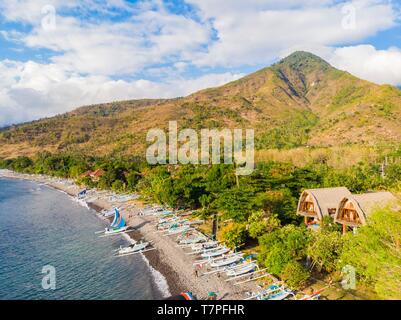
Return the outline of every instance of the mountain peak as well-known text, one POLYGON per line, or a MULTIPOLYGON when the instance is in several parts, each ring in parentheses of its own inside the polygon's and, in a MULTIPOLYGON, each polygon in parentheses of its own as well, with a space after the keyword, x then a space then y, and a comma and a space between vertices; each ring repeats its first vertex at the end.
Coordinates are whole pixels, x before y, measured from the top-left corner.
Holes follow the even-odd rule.
POLYGON ((255 128, 255 144, 259 149, 300 147, 305 146, 329 146, 355 144, 396 143, 401 140, 401 93, 387 86, 379 86, 357 78, 348 73, 336 69, 312 53, 297 51, 274 65, 257 71, 247 76, 219 87, 206 89, 179 99, 122 101, 87 107, 59 116, 40 120, 5 129, 0 132, 0 157, 9 157, 21 155, 33 155, 40 151, 85 153, 89 155, 130 154, 138 155, 138 152, 144 152, 147 145, 146 132, 152 128, 165 128, 168 121, 177 120, 181 128, 255 128))
POLYGON ((280 67, 287 66, 292 69, 299 70, 315 69, 316 68, 323 69, 327 69, 331 67, 330 64, 318 56, 309 52, 301 51, 296 51, 291 54, 274 65, 272 66, 280 67))

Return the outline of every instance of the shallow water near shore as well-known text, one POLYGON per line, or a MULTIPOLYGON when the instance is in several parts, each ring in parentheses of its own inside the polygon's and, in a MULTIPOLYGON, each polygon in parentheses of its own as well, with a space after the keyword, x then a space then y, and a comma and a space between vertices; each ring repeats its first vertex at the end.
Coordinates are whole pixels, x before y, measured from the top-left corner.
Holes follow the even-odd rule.
POLYGON ((94 233, 105 228, 105 223, 97 217, 94 210, 90 210, 73 201, 69 196, 53 189, 31 182, 0 178, 0 299, 159 299, 163 296, 155 283, 148 265, 139 255, 120 258, 113 257, 113 251, 121 245, 127 244, 127 240, 120 236, 100 238, 94 233), (56 290, 42 289, 42 280, 46 275, 41 272, 44 266, 53 266, 56 272, 56 290))

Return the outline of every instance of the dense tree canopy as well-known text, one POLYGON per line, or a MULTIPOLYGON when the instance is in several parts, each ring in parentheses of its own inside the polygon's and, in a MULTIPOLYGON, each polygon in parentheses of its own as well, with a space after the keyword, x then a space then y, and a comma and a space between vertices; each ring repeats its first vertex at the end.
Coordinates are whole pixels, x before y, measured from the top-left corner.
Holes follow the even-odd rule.
POLYGON ((296 214, 296 209, 298 198, 303 189, 324 187, 345 186, 355 193, 381 189, 401 190, 401 165, 396 162, 387 165, 385 179, 376 164, 364 163, 342 169, 335 169, 322 161, 299 168, 291 164, 271 161, 259 163, 252 175, 236 177, 234 165, 149 165, 144 159, 136 157, 87 157, 74 154, 51 154, 45 152, 31 158, 0 159, 0 167, 26 173, 46 174, 61 177, 69 177, 86 186, 125 192, 137 192, 150 201, 177 208, 195 209, 199 217, 213 220, 213 232, 215 236, 220 223, 220 237, 232 248, 258 239, 260 252, 257 258, 270 272, 279 276, 295 289, 305 285, 312 269, 321 272, 340 272, 346 264, 356 268, 359 281, 372 285, 381 298, 400 298, 401 286, 401 213, 386 209, 380 210, 369 217, 368 225, 361 227, 355 235, 350 232, 345 238, 341 235, 339 225, 328 219, 322 220, 320 232, 308 231, 296 214), (82 173, 102 169, 105 173, 98 179, 92 179, 82 173))

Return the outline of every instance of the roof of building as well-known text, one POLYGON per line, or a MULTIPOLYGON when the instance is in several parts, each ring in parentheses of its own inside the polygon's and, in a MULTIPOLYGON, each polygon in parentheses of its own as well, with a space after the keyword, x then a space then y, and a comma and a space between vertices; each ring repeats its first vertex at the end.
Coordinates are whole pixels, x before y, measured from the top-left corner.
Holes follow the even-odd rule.
POLYGON ((100 169, 98 169, 93 172, 91 172, 90 176, 93 177, 99 177, 103 175, 104 174, 104 170, 100 169))
POLYGON ((395 204, 398 202, 397 198, 393 194, 389 192, 370 192, 368 193, 351 195, 350 197, 345 197, 339 202, 339 206, 335 217, 335 221, 337 221, 341 208, 347 201, 351 201, 354 205, 355 209, 357 212, 362 223, 365 224, 367 218, 374 210, 378 208, 382 208, 388 205, 395 204))
POLYGON ((372 213, 373 210, 377 207, 383 207, 387 205, 391 202, 395 202, 398 200, 397 199, 392 193, 388 192, 373 192, 369 193, 353 195, 353 197, 358 203, 360 207, 364 212, 364 213, 368 215, 372 213))
MULTIPOLYGON (((318 215, 320 219, 324 216, 328 215, 328 210, 337 208, 340 201, 345 197, 351 196, 351 192, 345 187, 333 187, 335 188, 330 188, 308 189, 304 190, 302 194, 306 193, 310 194, 313 198, 316 206, 316 210, 318 215)), ((301 195, 298 206, 298 210, 300 208, 300 204, 302 199, 302 195, 301 195)))

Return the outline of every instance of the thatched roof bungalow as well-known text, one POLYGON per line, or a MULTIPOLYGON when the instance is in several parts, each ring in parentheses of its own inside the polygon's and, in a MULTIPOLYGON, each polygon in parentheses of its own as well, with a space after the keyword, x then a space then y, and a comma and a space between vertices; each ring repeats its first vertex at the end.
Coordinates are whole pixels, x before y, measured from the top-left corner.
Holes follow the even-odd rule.
POLYGON ((304 216, 306 225, 310 225, 313 224, 318 225, 322 219, 326 216, 334 216, 338 207, 338 205, 343 198, 352 196, 350 192, 347 188, 343 187, 336 187, 332 188, 308 189, 303 191, 301 195, 298 203, 297 212, 298 215, 304 216))
POLYGON ((334 221, 343 225, 343 234, 347 231, 348 227, 354 228, 366 224, 368 215, 372 213, 376 208, 382 208, 390 204, 394 204, 398 201, 393 194, 389 192, 374 192, 362 194, 347 196, 340 200, 334 217, 334 221))

